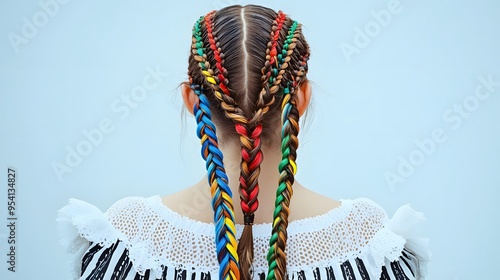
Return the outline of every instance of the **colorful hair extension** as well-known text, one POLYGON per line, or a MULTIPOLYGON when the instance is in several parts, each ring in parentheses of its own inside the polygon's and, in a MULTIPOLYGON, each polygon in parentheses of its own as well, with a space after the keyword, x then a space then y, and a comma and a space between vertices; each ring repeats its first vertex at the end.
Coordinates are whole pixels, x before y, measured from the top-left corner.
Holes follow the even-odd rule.
MULTIPOLYGON (((281 107, 282 113, 281 119, 282 125, 281 138, 282 160, 279 165, 279 169, 280 175, 278 188, 276 193, 275 210, 273 216, 273 224, 272 235, 270 239, 270 248, 267 256, 269 267, 267 279, 286 279, 286 256, 285 252, 287 237, 287 231, 290 200, 293 194, 293 190, 294 176, 297 169, 296 162, 296 151, 298 147, 299 117, 299 113, 296 104, 296 99, 295 90, 299 84, 301 78, 304 71, 299 70, 296 77, 291 77, 293 84, 287 83, 283 90, 283 95, 281 107)), ((297 30, 298 24, 295 20, 289 29, 288 34, 282 49, 282 62, 281 69, 288 67, 287 63, 295 47, 296 36, 299 35, 297 30)))
MULTIPOLYGON (((228 179, 224 169, 222 152, 218 148, 218 144, 215 126, 211 120, 211 113, 209 107, 209 102, 204 93, 203 88, 191 83, 191 86, 199 98, 199 102, 194 106, 194 112, 198 125, 197 130, 197 134, 201 141, 202 145, 202 156, 206 161, 206 166, 212 197, 212 206, 214 211, 215 237, 216 248, 219 265, 219 279, 230 280, 236 280, 240 278, 239 269, 239 262, 237 252, 236 230, 234 219, 234 214, 231 191, 228 185, 228 179)), ((201 34, 201 24, 203 16, 196 23, 193 29, 193 54, 196 56, 202 71, 208 71, 209 67, 203 61, 205 56, 201 34)))
MULTIPOLYGON (((253 157, 256 161, 252 161, 250 150, 254 149, 255 141, 262 131, 261 127, 257 128, 249 133, 247 126, 248 122, 242 113, 236 114, 228 114, 223 105, 223 107, 227 116, 235 122, 235 130, 240 136, 240 140, 242 147, 241 154, 242 152, 242 173, 240 177, 240 187, 245 190, 248 189, 247 180, 249 169, 246 164, 249 163, 251 167, 257 167, 262 159, 262 155, 261 153, 253 157)), ((226 77, 227 73, 226 69, 223 66, 222 54, 216 43, 216 37, 213 36, 212 19, 214 12, 214 10, 205 16, 205 24, 207 31, 207 35, 214 58, 216 62, 216 68, 215 75, 217 78, 212 79, 216 98, 225 103, 224 97, 230 96, 230 93, 227 87, 228 81, 226 77), (222 91, 224 95, 219 92, 222 91)), ((246 217, 254 212, 258 206, 257 198, 258 188, 258 184, 253 192, 249 195, 250 199, 242 199, 241 204, 242 209, 246 217)), ((209 72, 205 70, 204 74, 208 80, 211 76, 209 72)), ((234 102, 230 107, 238 107, 234 102)), ((255 184, 250 187, 254 188, 255 184)), ((256 144, 260 144, 259 140, 256 144)))
POLYGON ((262 119, 264 115, 269 109, 269 108, 275 101, 275 94, 279 89, 279 84, 281 81, 281 76, 277 80, 279 65, 278 53, 277 49, 279 36, 287 16, 281 11, 279 11, 276 20, 274 21, 270 36, 270 41, 268 44, 266 52, 266 61, 264 67, 261 69, 262 75, 261 79, 262 83, 262 89, 257 100, 256 105, 257 109, 250 122, 253 123, 259 123, 262 119))
MULTIPOLYGON (((286 279, 286 257, 285 253, 290 199, 293 193, 292 187, 296 170, 296 151, 298 147, 299 115, 296 105, 295 91, 307 71, 308 54, 300 57, 302 63, 299 70, 287 71, 300 33, 299 25, 295 21, 290 24, 281 51, 278 51, 280 35, 288 18, 280 10, 273 24, 266 52, 266 62, 262 69, 262 88, 257 99, 254 115, 248 119, 230 95, 227 71, 224 67, 224 55, 219 47, 216 34, 213 29, 214 10, 197 21, 193 30, 193 38, 192 53, 200 68, 204 81, 202 86, 192 83, 192 87, 201 99, 195 107, 195 113, 198 124, 198 134, 202 143, 202 156, 205 160, 213 199, 214 219, 216 226, 216 235, 215 239, 218 259, 220 266, 219 279, 248 279, 251 265, 253 261, 253 246, 252 225, 254 221, 254 213, 258 207, 258 200, 260 165, 263 160, 261 148, 262 119, 275 101, 275 96, 281 89, 283 93, 281 105, 282 139, 282 160, 279 166, 280 177, 273 217, 273 228, 268 256, 269 270, 267 279, 286 279), (245 227, 239 244, 236 246, 234 223, 234 216, 230 190, 222 162, 222 154, 218 148, 214 125, 211 120, 208 100, 205 94, 209 88, 220 104, 226 117, 233 120, 236 131, 239 135, 241 147, 240 198, 244 217, 245 227), (206 50, 212 54, 216 66, 212 68, 207 58, 206 50), (206 30, 206 38, 210 47, 205 50, 202 28, 203 23, 206 30)), ((296 65, 297 59, 295 58, 292 65, 296 65)))
POLYGON ((235 130, 239 135, 241 147, 240 182, 239 188, 240 194, 240 203, 244 216, 244 221, 245 227, 239 242, 238 249, 240 272, 241 277, 245 280, 249 278, 250 267, 253 260, 253 239, 251 227, 254 221, 254 213, 258 207, 258 202, 257 197, 259 188, 258 183, 259 168, 263 158, 260 148, 261 145, 260 136, 263 127, 259 124, 249 129, 247 120, 242 113, 234 113, 227 110, 232 109, 237 107, 235 102, 231 102, 230 106, 225 105, 230 94, 227 86, 229 82, 226 77, 227 72, 223 65, 223 55, 217 43, 217 39, 213 34, 213 26, 212 19, 215 12, 210 12, 205 17, 205 24, 207 31, 207 36, 216 64, 214 79, 210 79, 212 73, 206 72, 202 72, 212 85, 216 97, 221 103, 227 117, 233 120, 235 124, 235 130), (251 246, 250 251, 246 245, 251 246))

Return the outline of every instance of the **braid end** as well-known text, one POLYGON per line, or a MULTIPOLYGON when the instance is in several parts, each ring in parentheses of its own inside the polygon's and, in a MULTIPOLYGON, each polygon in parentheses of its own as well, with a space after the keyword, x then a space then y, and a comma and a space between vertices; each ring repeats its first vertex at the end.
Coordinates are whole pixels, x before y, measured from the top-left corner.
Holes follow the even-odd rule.
POLYGON ((254 257, 253 238, 253 232, 251 224, 245 225, 239 242, 237 251, 239 258, 240 270, 240 274, 241 280, 252 280, 252 265, 254 257))

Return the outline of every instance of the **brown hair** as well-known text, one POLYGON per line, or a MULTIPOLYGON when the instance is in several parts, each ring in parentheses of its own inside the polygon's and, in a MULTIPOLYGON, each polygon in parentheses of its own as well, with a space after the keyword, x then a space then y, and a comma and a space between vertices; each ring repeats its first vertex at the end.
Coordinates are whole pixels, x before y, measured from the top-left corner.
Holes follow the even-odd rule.
MULTIPOLYGON (((224 141, 239 139, 242 150, 242 156, 240 180, 240 192, 241 206, 245 216, 245 228, 238 244, 239 265, 242 279, 251 279, 250 271, 253 260, 253 247, 252 226, 254 213, 258 206, 258 178, 263 157, 261 149, 262 144, 281 143, 284 160, 280 166, 281 173, 276 204, 277 208, 269 257, 270 271, 277 279, 284 279, 286 275, 286 257, 284 253, 286 242, 286 229, 288 222, 288 210, 296 168, 295 164, 296 150, 298 146, 299 114, 296 105, 295 90, 306 78, 309 47, 301 31, 301 25, 291 19, 281 12, 255 5, 230 6, 215 12, 211 12, 197 22, 195 28, 199 35, 194 35, 188 70, 191 87, 206 97, 211 114, 224 141), (281 131, 281 135, 275 131, 281 131)), ((212 139, 211 143, 216 145, 216 139, 212 139)), ((207 108, 203 113, 210 115, 207 108)))

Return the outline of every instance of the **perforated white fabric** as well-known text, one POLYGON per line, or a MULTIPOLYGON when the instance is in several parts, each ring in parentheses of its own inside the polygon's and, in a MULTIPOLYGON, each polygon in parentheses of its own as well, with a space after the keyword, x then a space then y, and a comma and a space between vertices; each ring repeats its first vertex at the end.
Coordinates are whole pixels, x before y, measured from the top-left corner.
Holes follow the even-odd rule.
MULTIPOLYGON (((60 220, 74 224, 81 236, 90 241, 101 243, 105 245, 119 238, 127 248, 135 270, 141 274, 150 269, 155 275, 160 275, 163 265, 193 271, 219 273, 214 242, 214 225, 193 220, 172 211, 163 204, 159 195, 147 198, 130 197, 119 200, 103 214, 91 205, 74 199, 60 211, 60 220), (81 211, 87 207, 89 211, 81 211)), ((290 276, 302 270, 307 274, 317 267, 332 266, 360 257, 373 275, 379 275, 386 258, 390 261, 396 260, 400 255, 406 242, 405 238, 395 233, 399 230, 396 224, 391 224, 384 210, 376 203, 368 199, 361 198, 354 200, 341 200, 341 205, 325 214, 314 217, 290 222, 288 229, 287 254, 287 267, 290 276)), ((267 263, 266 258, 271 230, 271 224, 258 224, 253 226, 254 244, 254 262, 253 269, 255 273, 267 272, 267 263)), ((410 208, 414 212, 404 211, 405 219, 414 217, 416 212, 410 208)), ((243 229, 243 225, 237 225, 237 237, 239 238, 243 229)), ((78 243, 76 239, 65 243, 78 243)), ((407 223, 407 228, 411 228, 412 223, 407 223)))

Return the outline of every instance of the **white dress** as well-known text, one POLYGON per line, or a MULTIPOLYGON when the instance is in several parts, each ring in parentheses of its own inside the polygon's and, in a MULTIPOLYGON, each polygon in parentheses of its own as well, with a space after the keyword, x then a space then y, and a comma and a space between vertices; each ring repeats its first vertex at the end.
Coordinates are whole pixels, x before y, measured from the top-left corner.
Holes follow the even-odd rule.
MULTIPOLYGON (((58 219, 63 244, 73 256, 71 263, 74 279, 197 279, 204 280, 218 278, 218 267, 214 239, 214 225, 193 220, 173 211, 164 205, 159 195, 147 198, 139 197, 129 197, 119 200, 103 213, 96 207, 80 200, 70 199, 69 204, 59 210, 58 219)), ((344 279, 392 279, 402 280, 425 279, 426 263, 430 258, 428 240, 414 235, 425 218, 422 213, 414 211, 409 205, 400 206, 391 220, 381 207, 370 199, 340 199, 341 205, 322 215, 290 222, 288 227, 287 254, 287 279, 299 280, 344 279)), ((272 224, 255 224, 253 228, 254 248, 253 279, 264 279, 267 272, 266 256, 272 224)), ((237 239, 241 234, 243 226, 237 225, 237 239)))

